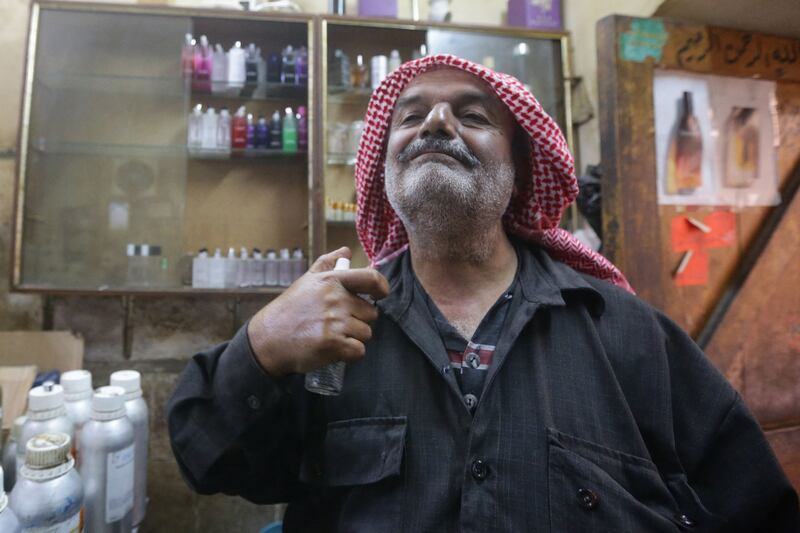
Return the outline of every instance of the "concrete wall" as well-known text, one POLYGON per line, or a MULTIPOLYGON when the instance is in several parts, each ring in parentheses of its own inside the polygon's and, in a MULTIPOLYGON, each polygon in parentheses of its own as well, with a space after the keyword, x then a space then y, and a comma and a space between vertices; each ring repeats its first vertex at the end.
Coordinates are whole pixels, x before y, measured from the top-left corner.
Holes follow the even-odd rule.
MULTIPOLYGON (((245 301, 234 310, 231 302, 220 299, 135 299, 129 310, 129 348, 125 346, 124 315, 126 311, 119 298, 52 298, 46 306, 42 297, 8 293, 8 263, 18 122, 29 7, 29 0, 3 0, 0 4, 0 106, 0 329, 39 329, 46 326, 80 332, 86 340, 86 366, 94 373, 95 385, 105 384, 109 372, 122 368, 135 368, 143 373, 143 386, 151 412, 150 505, 148 519, 142 531, 203 531, 207 532, 254 531, 280 514, 280 507, 258 507, 237 498, 223 496, 205 497, 192 493, 182 481, 170 451, 164 420, 164 405, 187 358, 200 349, 229 338, 238 326, 266 302, 256 299, 245 301), (127 349, 131 360, 123 358, 127 349)), ((594 24, 598 18, 614 11, 637 15, 649 15, 658 2, 651 0, 633 0, 599 3, 592 0, 565 0, 567 29, 572 31, 575 72, 587 80, 592 100, 596 105, 596 89, 594 24)), ((505 21, 506 0, 455 0, 453 4, 453 20, 460 23, 501 24, 505 21)), ((599 142, 595 120, 580 129, 581 160, 585 163, 599 162, 599 142)), ((305 0, 299 2, 307 12, 324 12, 327 8, 328 0, 305 0)), ((401 16, 410 17, 410 2, 401 2, 401 16)), ((420 0, 422 18, 427 16, 427 1, 420 0)), ((351 0, 347 4, 348 13, 356 13, 356 3, 351 0)))

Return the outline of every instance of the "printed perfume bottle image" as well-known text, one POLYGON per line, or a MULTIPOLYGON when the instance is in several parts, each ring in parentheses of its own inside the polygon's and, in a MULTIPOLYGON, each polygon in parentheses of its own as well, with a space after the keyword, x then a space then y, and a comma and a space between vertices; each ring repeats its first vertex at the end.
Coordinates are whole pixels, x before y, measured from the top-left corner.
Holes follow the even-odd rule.
POLYGON ((759 143, 758 114, 756 109, 743 107, 733 107, 730 114, 726 120, 724 132, 725 154, 724 159, 725 169, 723 177, 723 186, 735 188, 745 188, 751 186, 758 177, 759 161, 759 143))
POLYGON ((703 148, 702 137, 698 121, 693 113, 691 92, 684 91, 679 104, 679 111, 670 141, 667 159, 666 180, 665 185, 667 194, 672 195, 676 194, 687 195, 691 194, 702 185, 702 166, 703 148))

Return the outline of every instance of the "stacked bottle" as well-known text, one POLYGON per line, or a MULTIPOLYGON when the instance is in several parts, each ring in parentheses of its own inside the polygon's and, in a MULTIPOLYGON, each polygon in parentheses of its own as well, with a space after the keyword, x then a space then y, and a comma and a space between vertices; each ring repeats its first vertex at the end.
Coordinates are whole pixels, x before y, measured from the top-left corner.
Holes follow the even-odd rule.
POLYGON ((0 467, 0 532, 9 533, 16 533, 21 531, 21 525, 13 509, 8 506, 8 497, 4 488, 4 471, 2 467, 0 467))
MULTIPOLYGON (((74 460, 70 452, 71 446, 71 438, 67 433, 38 433, 26 442, 24 460, 19 468, 18 478, 10 497, 9 505, 16 515, 24 531, 81 531, 81 512, 84 501, 84 491, 81 477, 74 468, 74 460)), ((87 527, 86 531, 101 531, 87 527)))
POLYGON ((100 533, 122 531, 131 531, 133 524, 134 480, 135 454, 134 427, 126 414, 125 399, 125 390, 119 387, 105 386, 97 389, 92 396, 91 418, 83 428, 80 452, 82 458, 80 472, 85 488, 85 530, 100 533))
POLYGON ((285 248, 277 252, 271 248, 264 253, 258 248, 253 248, 251 254, 247 248, 241 247, 238 256, 233 248, 229 248, 227 256, 223 256, 221 249, 217 248, 211 257, 207 248, 201 248, 192 261, 192 286, 196 288, 220 288, 288 286, 304 274, 307 268, 307 261, 301 248, 297 247, 292 250, 285 248))
MULTIPOLYGON (((91 410, 92 382, 91 372, 85 370, 76 370, 66 372, 61 375, 60 382, 64 390, 65 408, 67 417, 71 420, 74 430, 73 449, 80 450, 81 431, 84 425, 90 418, 91 410)), ((76 452, 75 457, 76 464, 79 469, 80 463, 80 456, 76 452)))
POLYGON ((21 431, 27 419, 24 415, 16 418, 5 446, 3 449, 2 460, 2 465, 4 472, 4 481, 3 486, 6 492, 10 492, 15 484, 17 468, 17 451, 19 439, 21 438, 21 431))
POLYGON ((25 463, 26 445, 31 438, 42 433, 63 433, 67 435, 72 443, 74 432, 72 421, 67 417, 62 386, 47 380, 43 385, 30 389, 28 396, 28 409, 25 422, 21 429, 17 444, 16 464, 17 476, 25 463))

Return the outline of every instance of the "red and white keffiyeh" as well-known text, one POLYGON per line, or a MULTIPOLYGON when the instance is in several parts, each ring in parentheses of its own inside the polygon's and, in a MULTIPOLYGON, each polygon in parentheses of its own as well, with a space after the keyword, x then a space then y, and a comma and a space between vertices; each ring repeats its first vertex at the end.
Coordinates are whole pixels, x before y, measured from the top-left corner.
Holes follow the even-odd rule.
POLYGON ((623 274, 608 260, 582 243, 566 230, 558 227, 563 211, 577 197, 578 187, 574 169, 574 162, 560 129, 531 93, 515 77, 493 71, 481 65, 450 55, 432 55, 405 63, 388 75, 373 93, 367 109, 364 130, 359 147, 355 171, 357 198, 357 233, 365 251, 373 266, 380 265, 402 252, 408 245, 408 238, 403 224, 389 203, 385 192, 384 175, 386 151, 386 140, 395 103, 404 88, 418 75, 434 67, 447 66, 468 72, 485 81, 512 112, 521 126, 530 135, 532 177, 524 186, 518 186, 503 217, 504 227, 508 233, 541 246, 555 259, 577 270, 607 281, 633 292, 623 274))

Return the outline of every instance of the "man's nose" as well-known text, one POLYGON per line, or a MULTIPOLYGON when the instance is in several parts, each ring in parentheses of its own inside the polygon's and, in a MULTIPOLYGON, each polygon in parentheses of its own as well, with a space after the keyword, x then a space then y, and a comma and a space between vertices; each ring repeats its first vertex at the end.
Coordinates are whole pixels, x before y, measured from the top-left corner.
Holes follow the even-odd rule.
POLYGON ((430 137, 451 139, 456 137, 457 133, 456 126, 456 119, 449 104, 445 103, 440 103, 433 106, 426 117, 422 125, 419 135, 422 138, 430 137))

